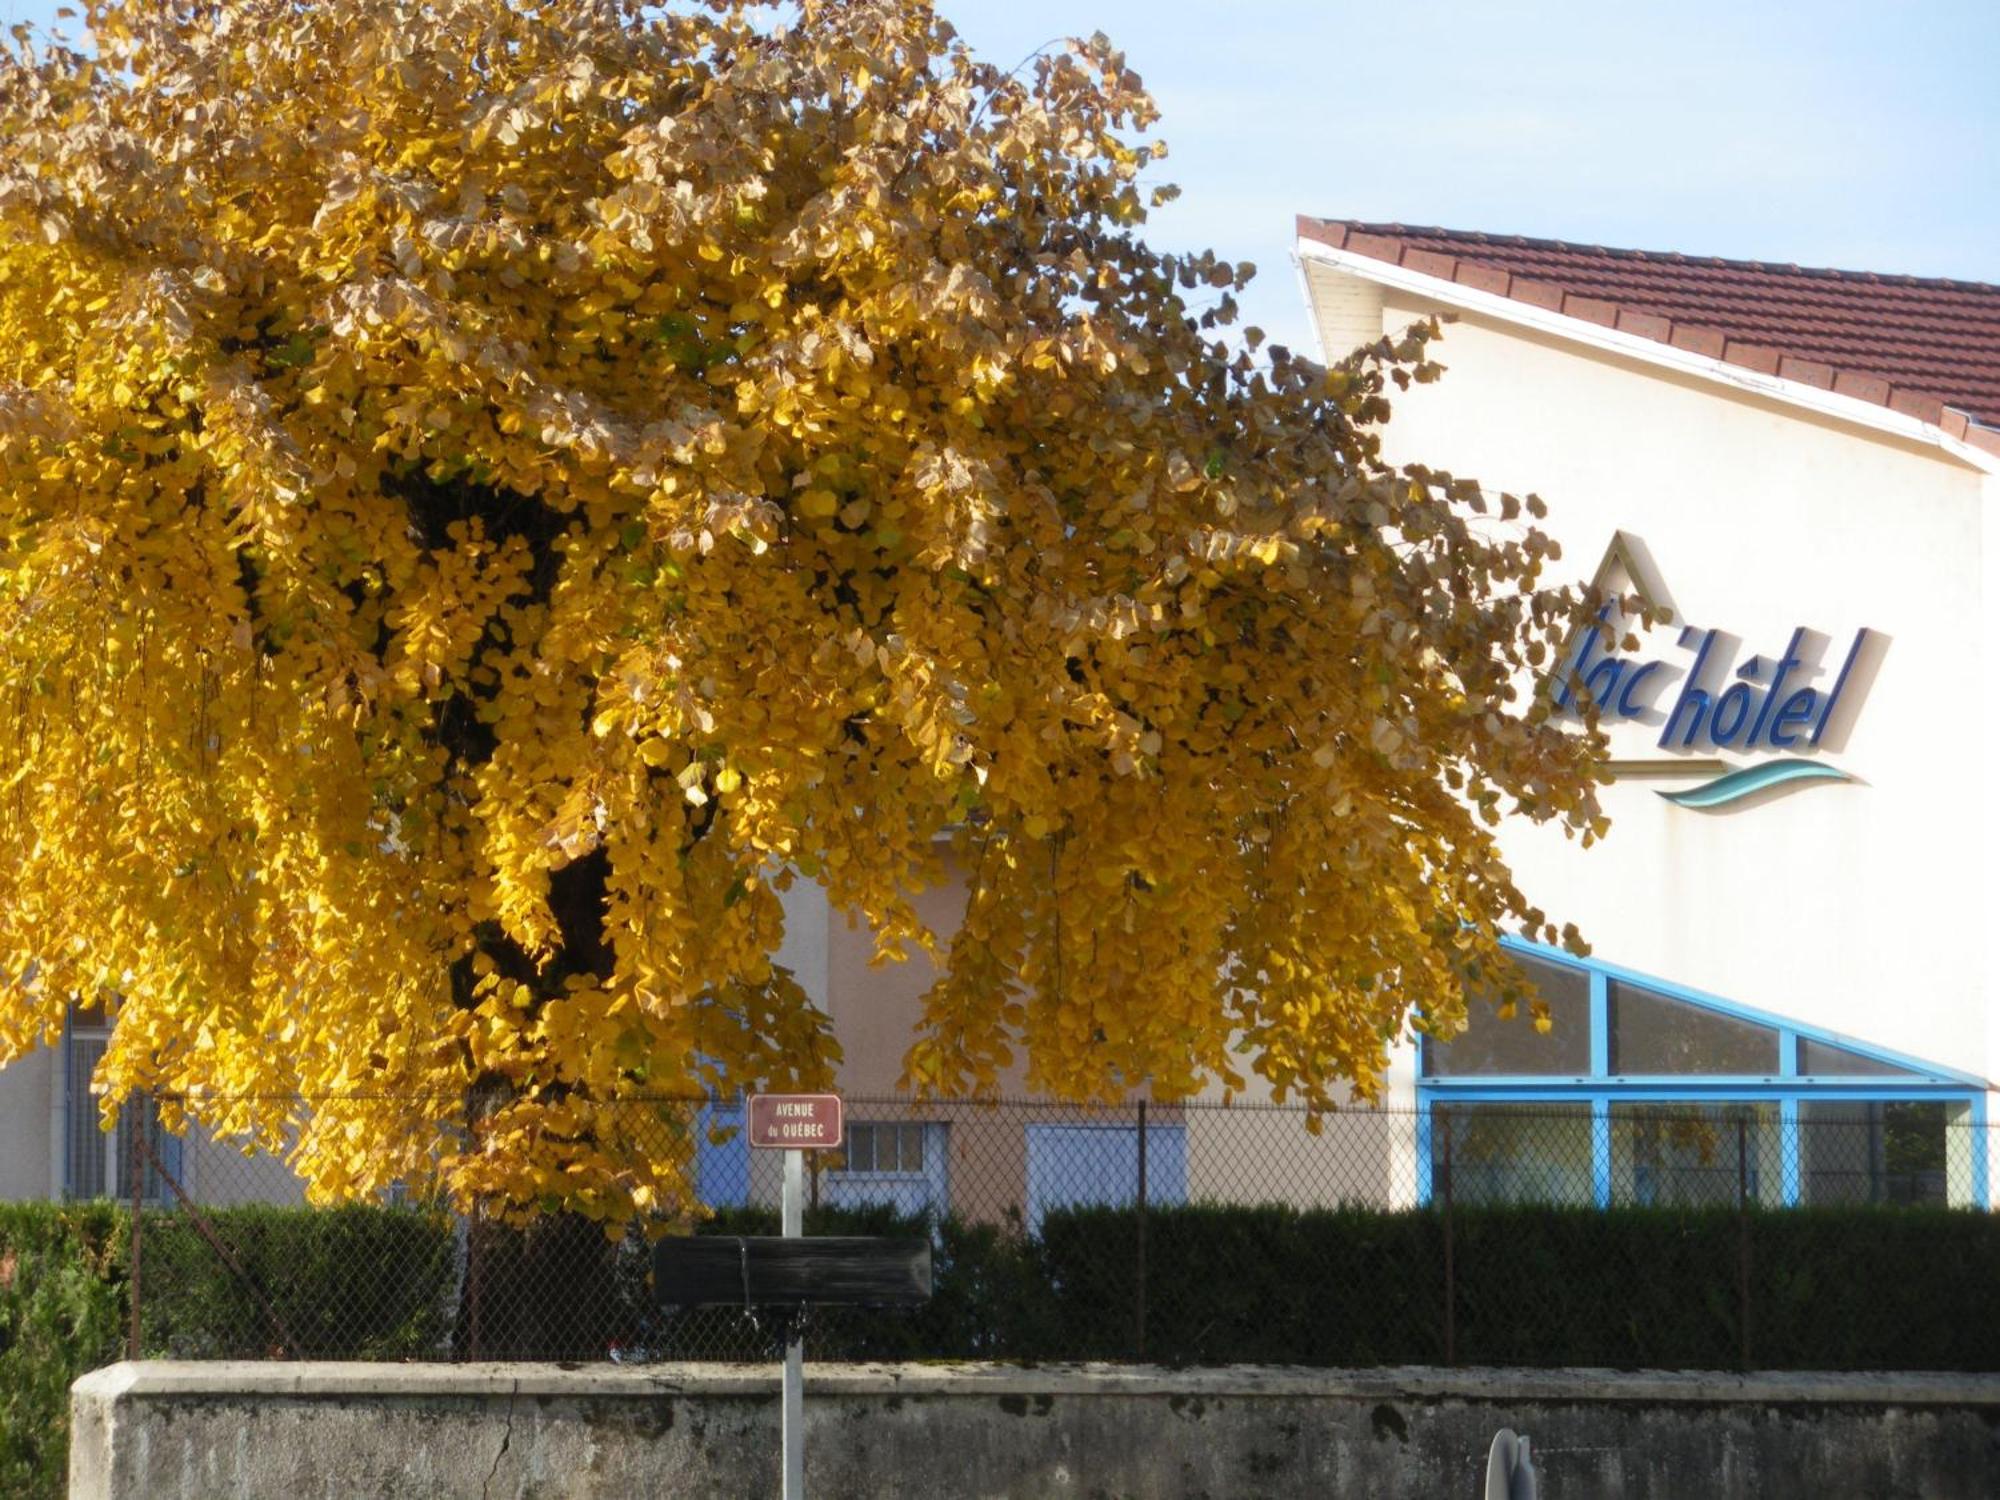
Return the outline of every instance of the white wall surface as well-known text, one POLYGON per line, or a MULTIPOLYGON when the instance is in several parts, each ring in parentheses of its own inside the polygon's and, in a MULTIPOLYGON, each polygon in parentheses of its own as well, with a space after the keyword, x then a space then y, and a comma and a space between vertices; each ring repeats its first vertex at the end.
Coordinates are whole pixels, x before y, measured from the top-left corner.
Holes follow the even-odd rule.
POLYGON ((56 1160, 51 1149, 51 1108, 60 1103, 62 1079, 61 1053, 44 1047, 11 1066, 0 1069, 0 1200, 49 1197, 56 1160))

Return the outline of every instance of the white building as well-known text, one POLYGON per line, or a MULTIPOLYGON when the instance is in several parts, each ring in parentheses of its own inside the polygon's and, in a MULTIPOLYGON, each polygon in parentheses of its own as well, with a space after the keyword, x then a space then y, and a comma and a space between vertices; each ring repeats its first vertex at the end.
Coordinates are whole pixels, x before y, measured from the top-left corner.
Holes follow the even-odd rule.
POLYGON ((1504 847, 1529 899, 1585 932, 1593 962, 1541 964, 1558 1023, 1550 1039, 1488 1021, 1450 1048, 1404 1050, 1396 1088, 1428 1112, 1452 1102, 1491 1158, 1506 1158, 1507 1104, 1573 1111, 1580 1150, 1564 1152, 1562 1195, 1623 1198, 1675 1153, 1643 1163, 1646 1111, 1668 1102, 1744 1117, 1767 1202, 1889 1196, 1989 1203, 1984 1123, 2000 1056, 1993 936, 1995 799, 1983 750, 2000 651, 2000 552, 1988 538, 2000 500, 2000 287, 1301 218, 1296 257, 1328 360, 1429 317, 1447 320, 1433 351, 1446 376, 1397 396, 1384 452, 1545 499, 1566 567, 1671 607, 1674 620, 1627 655, 1602 635, 1580 643, 1571 664, 1605 706, 1619 776, 1602 794, 1613 834, 1589 852, 1543 828, 1509 828, 1504 847))

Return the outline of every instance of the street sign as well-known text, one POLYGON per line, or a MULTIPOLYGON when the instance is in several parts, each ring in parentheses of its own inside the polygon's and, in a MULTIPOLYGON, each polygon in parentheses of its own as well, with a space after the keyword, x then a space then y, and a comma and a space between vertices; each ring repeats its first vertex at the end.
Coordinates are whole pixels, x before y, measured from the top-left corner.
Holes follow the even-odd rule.
POLYGON ((837 1150, 844 1142, 842 1100, 834 1094, 785 1094, 781 1095, 752 1095, 748 1101, 748 1143, 752 1148, 798 1150, 837 1150))

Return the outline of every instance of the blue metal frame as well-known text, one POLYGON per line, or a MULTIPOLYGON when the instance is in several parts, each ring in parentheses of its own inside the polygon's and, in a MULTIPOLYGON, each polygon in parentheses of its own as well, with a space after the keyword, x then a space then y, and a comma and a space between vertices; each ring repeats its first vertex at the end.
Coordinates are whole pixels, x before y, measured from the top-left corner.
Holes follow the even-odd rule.
POLYGON ((1418 1201, 1429 1202, 1432 1190, 1432 1107, 1438 1101, 1588 1104, 1592 1131, 1592 1191, 1598 1205, 1609 1206, 1612 1195, 1611 1105, 1632 1102, 1714 1103, 1774 1102, 1779 1109, 1780 1192, 1783 1203, 1794 1207, 1803 1195, 1799 1104, 1808 1100, 1844 1100, 1862 1103, 1926 1100, 1967 1105, 1971 1135, 1971 1201, 1982 1210, 1991 1207, 1989 1145, 1985 1135, 1987 1081, 1973 1075, 1595 959, 1585 959, 1524 940, 1503 937, 1503 947, 1588 977, 1591 1071, 1588 1075, 1483 1075, 1435 1078, 1425 1073, 1426 1038, 1418 1036, 1418 1201), (1614 981, 1628 983, 1668 999, 1773 1030, 1778 1036, 1779 1071, 1772 1075, 1617 1075, 1610 1071, 1609 986, 1614 981), (1801 1039, 1842 1049, 1908 1072, 1908 1078, 1891 1079, 1876 1075, 1805 1075, 1798 1072, 1801 1039))

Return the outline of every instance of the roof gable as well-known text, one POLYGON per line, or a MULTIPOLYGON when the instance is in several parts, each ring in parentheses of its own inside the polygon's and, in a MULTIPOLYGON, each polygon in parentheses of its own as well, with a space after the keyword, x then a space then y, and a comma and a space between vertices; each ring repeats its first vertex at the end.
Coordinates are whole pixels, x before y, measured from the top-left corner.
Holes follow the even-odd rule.
POLYGON ((2000 431, 2000 285, 1830 270, 1577 245, 1548 240, 1300 216, 1299 235, 1338 249, 1778 377, 1891 408, 1962 439, 1980 427, 2000 431))

